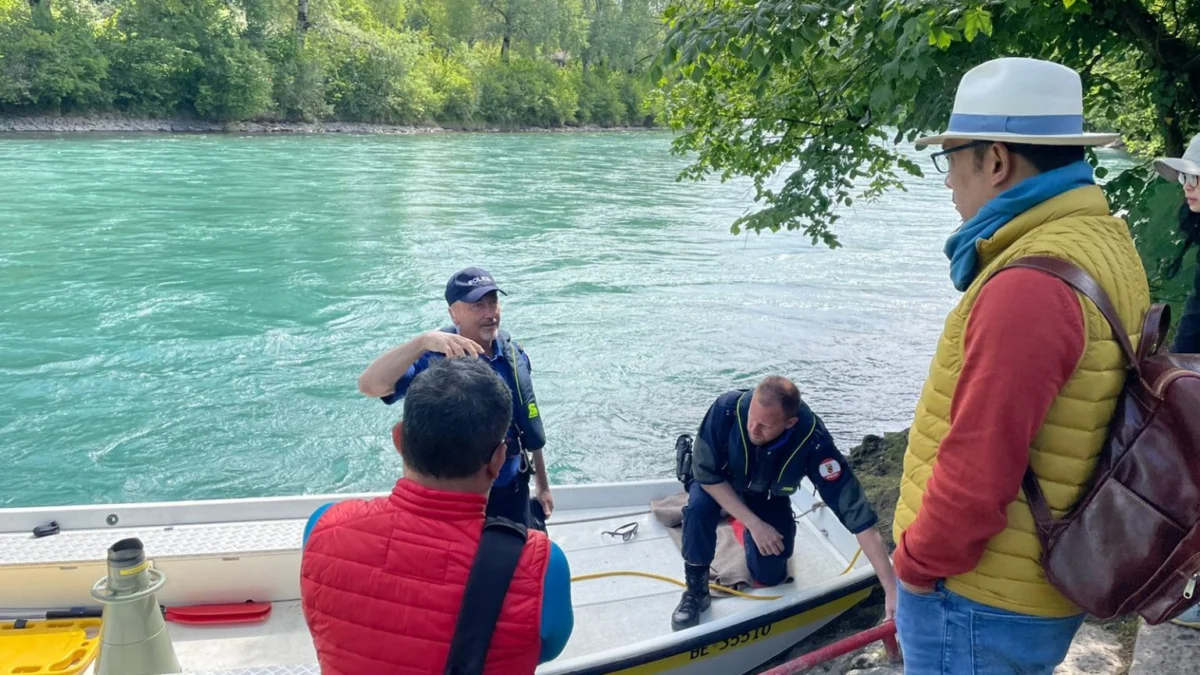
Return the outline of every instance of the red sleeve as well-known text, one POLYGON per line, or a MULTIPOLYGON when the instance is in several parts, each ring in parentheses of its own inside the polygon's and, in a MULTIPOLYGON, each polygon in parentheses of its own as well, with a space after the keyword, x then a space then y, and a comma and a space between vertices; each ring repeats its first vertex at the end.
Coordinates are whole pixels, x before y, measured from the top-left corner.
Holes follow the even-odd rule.
POLYGON ((1074 372, 1083 352, 1085 341, 1083 315, 1077 296, 1064 282, 1031 268, 1004 271, 985 286, 972 310, 966 329, 963 367, 952 404, 950 431, 941 443, 917 519, 903 534, 893 558, 897 576, 910 585, 929 587, 937 580, 968 572, 978 564, 988 541, 1007 526, 1006 507, 1016 499, 1028 459, 1028 450, 1056 396, 1074 372))

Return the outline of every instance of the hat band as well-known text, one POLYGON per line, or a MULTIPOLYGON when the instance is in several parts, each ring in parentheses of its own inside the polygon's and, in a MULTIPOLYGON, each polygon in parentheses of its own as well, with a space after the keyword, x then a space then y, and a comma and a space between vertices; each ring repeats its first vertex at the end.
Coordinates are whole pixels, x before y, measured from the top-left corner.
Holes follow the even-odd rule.
POLYGON ((951 115, 947 133, 957 132, 970 133, 1008 133, 1033 136, 1062 136, 1081 135, 1083 131, 1083 116, 1071 114, 1063 115, 1043 115, 1021 116, 970 114, 955 113, 951 115))

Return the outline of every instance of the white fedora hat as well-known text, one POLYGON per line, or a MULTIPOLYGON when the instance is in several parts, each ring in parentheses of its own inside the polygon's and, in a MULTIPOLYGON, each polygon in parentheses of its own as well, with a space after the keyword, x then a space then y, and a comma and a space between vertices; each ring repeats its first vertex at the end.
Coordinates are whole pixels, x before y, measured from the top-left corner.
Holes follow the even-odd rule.
POLYGON ((1083 100, 1081 77, 1073 70, 1057 63, 1027 58, 1001 58, 986 62, 968 71, 960 82, 948 128, 943 134, 917 139, 917 149, 941 143, 948 139, 1005 141, 1026 144, 1084 146, 1105 145, 1118 139, 1120 134, 1084 133, 1083 100))
POLYGON ((1168 180, 1173 181, 1177 180, 1180 173, 1184 173, 1200 177, 1200 134, 1192 139, 1182 158, 1159 158, 1154 161, 1154 168, 1162 176, 1168 180))

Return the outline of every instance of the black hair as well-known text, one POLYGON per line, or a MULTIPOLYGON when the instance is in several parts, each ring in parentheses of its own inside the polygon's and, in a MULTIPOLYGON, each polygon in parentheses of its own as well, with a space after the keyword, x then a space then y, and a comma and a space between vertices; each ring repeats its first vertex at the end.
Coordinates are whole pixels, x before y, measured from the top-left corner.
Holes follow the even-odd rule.
POLYGON ((1179 228, 1184 237, 1181 248, 1174 260, 1166 265, 1164 269, 1164 275, 1166 279, 1173 279, 1180 271, 1184 258, 1193 245, 1200 243, 1200 213, 1193 212, 1186 201, 1180 207, 1178 213, 1179 228))
MULTIPOLYGON (((1023 157, 1033 165, 1039 173, 1045 173, 1085 159, 1085 148, 1081 146, 1063 146, 1011 143, 1003 142, 1010 152, 1023 157)), ((981 169, 988 145, 984 145, 973 148, 976 167, 981 169)))
POLYGON ((765 396, 765 398, 781 407, 788 418, 796 417, 799 411, 800 403, 800 393, 795 384, 786 378, 772 375, 763 379, 756 388, 756 392, 765 396))
POLYGON ((405 396, 402 425, 403 435, 400 451, 405 461, 416 471, 437 479, 461 479, 475 475, 491 460, 497 447, 504 439, 512 418, 512 393, 493 369, 477 358, 440 359, 415 377, 405 396))

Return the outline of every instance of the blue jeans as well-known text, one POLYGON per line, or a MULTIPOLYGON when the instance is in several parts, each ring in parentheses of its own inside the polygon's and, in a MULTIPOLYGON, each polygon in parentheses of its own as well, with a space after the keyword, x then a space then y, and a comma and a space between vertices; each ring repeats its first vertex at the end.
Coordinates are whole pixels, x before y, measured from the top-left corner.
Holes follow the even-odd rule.
MULTIPOLYGON (((769 498, 764 495, 746 493, 739 496, 752 512, 780 533, 784 543, 784 552, 779 555, 766 556, 761 554, 749 530, 745 531, 744 546, 748 568, 754 580, 763 585, 771 586, 783 583, 788 575, 787 562, 793 553, 796 527, 789 498, 778 496, 769 498)), ((692 481, 689 488, 689 501, 683 512, 682 543, 682 555, 688 564, 710 566, 715 554, 718 525, 721 519, 721 506, 703 488, 698 482, 692 481)))
POLYGON ((1050 675, 1063 660, 1076 633, 1084 620, 1083 614, 1058 620, 1016 613, 980 604, 948 591, 939 583, 935 591, 928 595, 917 595, 898 585, 898 605, 895 619, 906 675, 1050 675))

